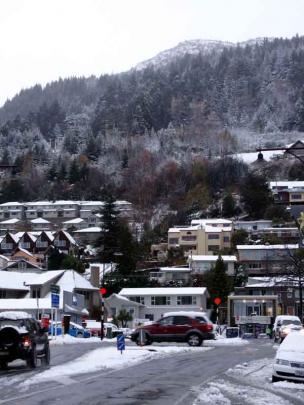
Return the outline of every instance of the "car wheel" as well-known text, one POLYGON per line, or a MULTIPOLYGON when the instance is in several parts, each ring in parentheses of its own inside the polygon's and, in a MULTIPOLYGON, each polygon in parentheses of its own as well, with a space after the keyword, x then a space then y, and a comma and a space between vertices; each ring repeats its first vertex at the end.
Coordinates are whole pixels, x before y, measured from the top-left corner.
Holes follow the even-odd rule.
POLYGON ((281 378, 277 377, 273 375, 272 376, 272 383, 281 381, 281 378))
POLYGON ((49 365, 50 363, 50 349, 48 343, 45 348, 44 357, 43 356, 42 360, 45 365, 49 365))
POLYGON ((37 366, 37 355, 36 348, 34 345, 31 349, 29 358, 27 360, 27 365, 32 368, 36 368, 37 366))
POLYGON ((150 345, 152 344, 152 340, 144 331, 143 336, 143 337, 141 340, 139 333, 136 340, 136 344, 140 346, 150 345))
POLYGON ((187 340, 188 345, 191 346, 195 347, 196 346, 200 346, 202 344, 202 340, 201 336, 200 336, 196 333, 192 333, 188 335, 187 340))

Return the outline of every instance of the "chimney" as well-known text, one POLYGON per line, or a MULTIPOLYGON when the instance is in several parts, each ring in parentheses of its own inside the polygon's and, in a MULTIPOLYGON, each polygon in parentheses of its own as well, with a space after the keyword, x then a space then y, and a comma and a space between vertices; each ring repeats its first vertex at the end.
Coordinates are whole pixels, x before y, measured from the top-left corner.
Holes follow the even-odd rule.
POLYGON ((90 281, 93 286, 97 288, 99 288, 100 284, 100 270, 99 266, 97 266, 91 265, 91 269, 90 267, 91 272, 90 277, 90 281))

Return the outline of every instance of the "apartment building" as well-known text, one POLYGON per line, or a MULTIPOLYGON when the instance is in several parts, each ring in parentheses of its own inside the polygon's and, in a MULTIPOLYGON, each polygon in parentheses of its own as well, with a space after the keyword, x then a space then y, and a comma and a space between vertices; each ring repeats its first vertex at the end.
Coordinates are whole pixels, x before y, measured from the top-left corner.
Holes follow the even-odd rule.
POLYGON ((187 227, 186 226, 170 228, 168 232, 168 249, 178 247, 183 249, 185 256, 196 255, 212 255, 227 248, 228 249, 231 247, 232 221, 221 219, 209 219, 207 220, 194 220, 191 222, 191 226, 187 227))

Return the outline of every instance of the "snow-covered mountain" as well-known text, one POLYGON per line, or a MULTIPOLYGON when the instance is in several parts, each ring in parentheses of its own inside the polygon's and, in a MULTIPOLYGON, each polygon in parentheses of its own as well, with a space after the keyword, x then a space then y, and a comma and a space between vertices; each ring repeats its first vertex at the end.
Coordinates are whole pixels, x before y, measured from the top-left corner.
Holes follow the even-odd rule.
POLYGON ((224 48, 233 47, 239 46, 244 47, 247 45, 261 44, 266 38, 257 38, 253 39, 239 43, 235 43, 222 41, 212 40, 197 39, 184 41, 180 43, 176 46, 170 49, 165 50, 159 53, 155 56, 145 61, 138 63, 135 67, 136 70, 140 70, 144 69, 149 66, 160 67, 165 65, 176 59, 177 59, 187 54, 195 55, 200 53, 207 54, 213 52, 221 52, 224 48))

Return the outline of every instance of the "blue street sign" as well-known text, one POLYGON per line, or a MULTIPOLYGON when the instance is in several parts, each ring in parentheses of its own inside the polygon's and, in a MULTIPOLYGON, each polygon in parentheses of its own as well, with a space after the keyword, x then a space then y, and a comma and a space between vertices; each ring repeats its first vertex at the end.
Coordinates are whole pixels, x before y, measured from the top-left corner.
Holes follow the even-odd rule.
POLYGON ((59 302, 60 298, 59 294, 56 294, 52 293, 51 296, 51 307, 54 308, 59 308, 59 302))
POLYGON ((125 336, 123 334, 119 334, 118 336, 117 334, 117 350, 120 350, 122 355, 123 350, 125 350, 125 336))

